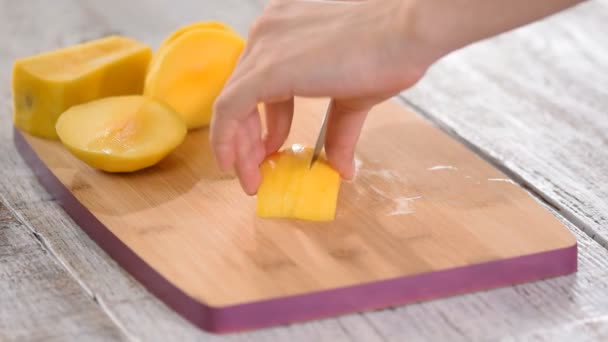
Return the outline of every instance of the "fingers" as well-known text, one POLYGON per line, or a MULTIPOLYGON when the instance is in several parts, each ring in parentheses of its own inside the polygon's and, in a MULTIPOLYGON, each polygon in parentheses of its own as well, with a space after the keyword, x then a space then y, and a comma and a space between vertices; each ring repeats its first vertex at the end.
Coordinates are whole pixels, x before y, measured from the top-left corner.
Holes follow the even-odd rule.
POLYGON ((292 121, 294 108, 294 100, 292 98, 286 101, 265 104, 267 132, 264 143, 265 145, 266 155, 276 152, 284 143, 290 131, 292 121))
POLYGON ((214 111, 210 126, 210 141, 217 163, 221 170, 226 171, 230 169, 236 161, 235 138, 240 128, 247 117, 253 112, 257 112, 257 94, 254 92, 256 88, 251 86, 251 81, 247 78, 239 80, 239 82, 229 83, 214 103, 214 111))
POLYGON ((325 146, 325 150, 330 164, 338 170, 344 179, 351 179, 354 175, 354 153, 356 144, 366 117, 371 108, 370 104, 363 102, 334 100, 328 119, 325 146))
POLYGON ((241 186, 248 195, 255 195, 261 182, 261 174, 259 166, 265 157, 265 151, 261 137, 261 127, 259 114, 256 110, 249 115, 237 131, 236 138, 236 148, 237 154, 235 166, 237 174, 239 178, 241 186))

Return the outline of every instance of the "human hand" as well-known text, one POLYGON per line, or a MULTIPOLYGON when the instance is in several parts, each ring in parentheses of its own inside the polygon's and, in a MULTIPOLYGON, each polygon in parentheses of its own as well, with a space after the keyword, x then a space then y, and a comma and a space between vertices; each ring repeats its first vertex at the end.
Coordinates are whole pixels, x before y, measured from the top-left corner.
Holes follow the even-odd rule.
POLYGON ((371 2, 276 1, 271 3, 251 28, 247 46, 238 65, 215 104, 215 112, 211 126, 211 141, 220 169, 235 168, 245 193, 252 194, 256 192, 261 180, 259 165, 266 156, 280 148, 289 133, 293 114, 294 96, 335 98, 328 119, 325 147, 329 162, 347 179, 353 176, 354 149, 366 116, 373 106, 415 83, 423 74, 432 59, 423 54, 423 50, 412 37, 408 37, 407 27, 399 17, 400 8, 386 4, 398 4, 402 1, 387 1, 381 6, 370 6, 371 2), (260 119, 257 107, 257 103, 265 103, 267 134, 262 140, 260 119))
POLYGON ((281 147, 289 132, 293 114, 294 96, 313 97, 331 97, 335 101, 329 115, 325 145, 328 160, 341 174, 343 178, 352 178, 354 171, 353 161, 355 146, 365 119, 370 109, 376 104, 415 84, 431 64, 442 56, 466 45, 539 19, 580 2, 582 0, 539 0, 532 3, 527 0, 373 0, 350 2, 344 1, 278 0, 271 2, 251 28, 247 45, 236 68, 216 102, 211 127, 211 143, 217 162, 222 170, 235 169, 246 194, 255 194, 261 181, 260 164, 266 156, 281 147), (258 103, 265 103, 267 134, 263 139, 259 113, 257 109, 258 103))

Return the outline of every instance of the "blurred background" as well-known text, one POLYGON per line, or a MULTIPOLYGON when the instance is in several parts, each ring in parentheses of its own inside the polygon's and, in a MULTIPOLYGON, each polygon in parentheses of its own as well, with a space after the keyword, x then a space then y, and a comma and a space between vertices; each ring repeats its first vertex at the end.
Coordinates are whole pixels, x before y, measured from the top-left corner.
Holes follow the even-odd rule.
POLYGON ((205 20, 221 20, 237 29, 242 34, 246 34, 249 24, 264 6, 266 0, 90 0, 26 0, 22 1, 10 0, 0 0, 0 42, 2 58, 6 58, 6 51, 16 52, 22 56, 30 54, 35 50, 42 51, 76 43, 84 40, 88 40, 111 34, 126 35, 143 41, 156 47, 162 38, 184 23, 205 20))

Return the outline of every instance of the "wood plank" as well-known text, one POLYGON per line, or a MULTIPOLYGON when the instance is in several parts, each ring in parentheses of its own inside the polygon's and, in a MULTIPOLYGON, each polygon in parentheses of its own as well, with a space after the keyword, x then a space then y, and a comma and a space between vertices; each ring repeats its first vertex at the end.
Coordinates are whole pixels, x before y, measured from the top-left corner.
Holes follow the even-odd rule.
POLYGON ((527 186, 533 189, 560 210, 563 215, 576 224, 601 244, 608 247, 608 98, 606 70, 608 65, 608 0, 593 0, 543 22, 534 24, 511 33, 457 52, 435 65, 415 88, 403 94, 406 100, 425 111, 427 116, 479 150, 490 159, 501 165, 527 186))
MULTIPOLYGON (((454 340, 476 340, 498 338, 511 335, 525 337, 528 332, 539 332, 535 336, 557 336, 551 332, 561 332, 560 327, 591 320, 605 310, 606 267, 607 253, 588 237, 577 233, 580 255, 579 272, 574 276, 504 289, 361 315, 356 315, 245 334, 231 335, 220 339, 246 341, 301 340, 342 341, 359 339, 367 341, 383 340, 431 340, 447 336, 454 340), (554 305, 555 298, 567 298, 554 305)), ((149 294, 110 259, 66 216, 41 188, 15 152, 10 141, 10 117, 3 114, 0 118, 0 190, 48 242, 67 266, 132 335, 144 340, 165 340, 170 337, 182 340, 217 340, 221 338, 203 333, 191 326, 149 294)), ((227 6, 194 1, 171 6, 167 3, 150 3, 147 9, 136 2, 88 2, 96 7, 84 15, 76 2, 71 2, 72 7, 61 8, 63 1, 54 1, 57 12, 39 10, 45 1, 28 1, 0 10, 2 32, 18 36, 19 40, 3 39, 11 44, 0 57, 2 85, 7 82, 10 58, 80 41, 82 36, 93 38, 104 31, 129 26, 123 31, 160 42, 160 38, 146 32, 159 27, 158 32, 206 13, 219 13, 238 10, 240 4, 227 2, 227 6), (204 3, 224 10, 194 11, 204 3), (137 10, 143 8, 148 15, 137 16, 137 10), (97 17, 103 18, 105 25, 95 21, 97 17), (120 23, 112 24, 112 18, 119 18, 120 23), (138 21, 143 23, 141 28, 136 25, 138 21), (22 19, 26 13, 32 15, 22 19)), ((239 28, 243 32, 254 12, 247 13, 239 28)), ((0 95, 5 104, 9 102, 10 96, 3 90, 0 95)), ((29 313, 18 318, 26 320, 29 313)))
MULTIPOLYGON (((372 324, 389 340, 400 341, 407 339, 418 340, 497 340, 509 337, 525 340, 532 337, 557 336, 564 326, 575 326, 602 316, 608 309, 608 299, 602 289, 608 281, 608 272, 604 269, 606 250, 581 231, 575 230, 581 251, 579 259, 579 270, 575 277, 565 277, 503 289, 457 297, 430 303, 425 305, 401 307, 392 312, 384 311, 377 312, 372 324), (588 282, 600 281, 593 285, 588 282)), ((600 337, 605 337, 605 333, 599 330, 600 337)))
POLYGON ((513 337, 504 339, 507 341, 521 341, 525 340, 530 341, 540 341, 554 342, 561 341, 565 342, 576 341, 587 341, 591 342, 596 341, 604 341, 608 336, 608 316, 601 316, 595 318, 582 320, 562 325, 554 329, 540 329, 516 338, 513 337))
MULTIPOLYGON (((206 334, 188 323, 149 293, 129 276, 72 222, 60 208, 41 187, 15 151, 11 139, 9 115, 1 115, 0 120, 0 193, 6 194, 15 208, 25 215, 29 221, 37 220, 36 229, 70 271, 75 273, 103 307, 112 313, 134 339, 148 341, 164 341, 168 338, 187 341, 211 340, 266 341, 308 341, 312 339, 320 341, 349 341, 350 330, 371 342, 378 340, 377 334, 357 315, 341 322, 334 320, 307 323, 296 327, 279 328, 255 333, 222 337, 206 334)), ((233 14, 244 16, 242 22, 231 22, 244 33, 255 13, 249 10, 248 4, 255 2, 225 1, 225 8, 217 3, 186 1, 172 5, 167 0, 162 7, 149 1, 102 3, 93 1, 83 6, 84 1, 56 1, 50 9, 46 8, 48 3, 43 0, 17 3, 0 10, 0 31, 7 34, 0 40, 12 43, 0 56, 0 84, 8 84, 11 59, 113 33, 121 32, 142 38, 151 37, 151 44, 160 42, 161 36, 188 20, 180 20, 179 16, 188 16, 192 20, 196 20, 202 15, 208 18, 224 18, 233 14), (150 8, 150 12, 137 25, 133 18, 150 8), (113 19, 124 24, 122 31, 117 29, 120 25, 112 23, 113 19), (9 39, 12 34, 20 38, 19 42, 9 39)), ((1 94, 3 108, 10 108, 10 93, 3 85, 1 94)), ((18 320, 28 320, 28 312, 14 317, 18 320)), ((55 323, 49 320, 48 325, 55 323)))
MULTIPOLYGON (((225 331, 249 329, 346 313, 525 282, 571 273, 576 269, 576 240, 566 228, 522 189, 509 182, 504 175, 422 119, 390 100, 374 108, 367 122, 357 156, 360 166, 355 181, 343 184, 336 219, 331 222, 310 222, 260 219, 255 216, 255 198, 244 196, 237 180, 221 177, 213 163, 206 130, 191 131, 184 143, 159 165, 137 173, 123 175, 98 172, 75 157, 60 143, 15 132, 18 149, 41 179, 46 188, 57 197, 77 223, 128 271, 177 311, 206 330, 225 331), (436 165, 450 165, 450 170, 438 169, 436 165)), ((297 99, 293 128, 287 144, 310 141, 327 100, 297 99)))
POLYGON ((48 252, 29 228, 19 221, 5 205, 5 200, 0 196, 0 341, 23 340, 38 340, 53 341, 82 339, 103 341, 108 340, 122 340, 124 336, 107 315, 61 265, 48 252))
MULTIPOLYGON (((9 81, 12 59, 16 56, 29 54, 61 44, 70 32, 78 32, 79 38, 91 34, 90 26, 82 20, 79 12, 71 9, 66 1, 57 1, 45 13, 51 17, 64 18, 55 24, 56 31, 51 33, 40 25, 28 11, 43 8, 44 1, 32 1, 27 4, 19 3, 0 2, 0 39, 3 43, 3 52, 0 56, 0 101, 4 109, 0 121, 0 140, 2 144, 0 162, 2 176, 10 174, 13 184, 2 182, 0 192, 0 341, 27 340, 61 341, 70 340, 89 340, 93 341, 124 340, 125 336, 95 300, 63 266, 53 253, 48 250, 45 238, 16 218, 6 206, 8 202, 12 207, 18 203, 10 200, 24 188, 35 184, 30 177, 22 177, 24 169, 13 169, 10 165, 16 161, 10 145, 10 102, 9 81), (21 35, 28 36, 31 28, 36 34, 36 42, 28 43, 15 38, 21 35), (62 32, 68 25, 70 29, 62 32)), ((26 202, 30 198, 20 197, 26 202)))
POLYGON ((577 233, 579 248, 579 269, 576 275, 508 288, 450 298, 438 301, 349 316, 220 337, 203 332, 187 322, 149 293, 118 266, 65 215, 56 203, 47 201, 38 201, 21 208, 20 212, 47 238, 56 251, 112 314, 121 322, 130 335, 146 340, 162 340, 169 336, 182 340, 221 339, 240 341, 265 341, 282 340, 307 341, 312 338, 324 341, 340 341, 357 340, 356 336, 366 336, 365 341, 384 340, 392 341, 449 339, 454 340, 496 339, 511 335, 520 337, 532 332, 538 335, 549 334, 563 324, 575 324, 580 320, 590 320, 607 312, 608 304, 604 291, 608 284, 608 252, 582 232, 577 233))
POLYGON ((267 0, 240 1, 236 0, 215 1, 167 0, 134 0, 124 4, 117 0, 111 0, 109 4, 104 3, 94 0, 84 0, 78 6, 87 8, 91 14, 100 18, 108 28, 108 31, 123 34, 145 42, 157 48, 162 40, 179 27, 195 22, 209 20, 219 20, 231 26, 244 37, 247 37, 249 25, 262 10, 267 0), (133 20, 136 16, 137 20, 133 20))

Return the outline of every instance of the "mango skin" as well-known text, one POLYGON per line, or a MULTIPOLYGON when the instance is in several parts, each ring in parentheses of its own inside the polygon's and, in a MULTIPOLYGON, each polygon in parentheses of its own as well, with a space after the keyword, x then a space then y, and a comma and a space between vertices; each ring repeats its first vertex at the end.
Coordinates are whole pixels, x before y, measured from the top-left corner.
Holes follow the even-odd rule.
POLYGON ((132 172, 149 167, 159 162, 184 141, 187 133, 187 128, 176 112, 165 104, 143 96, 121 96, 105 98, 74 106, 61 115, 57 122, 57 131, 61 141, 72 154, 94 168, 109 172, 132 172))
POLYGON ((117 36, 111 36, 70 47, 25 58, 19 59, 14 63, 12 77, 12 87, 14 111, 13 119, 16 127, 32 135, 49 139, 58 139, 55 126, 58 116, 72 106, 104 97, 142 93, 146 69, 153 53, 148 46, 128 38, 117 36))
POLYGON ((325 159, 321 158, 309 169, 309 165, 312 155, 312 149, 297 144, 269 156, 260 166, 262 174, 262 183, 257 192, 256 215, 263 218, 287 218, 311 221, 331 221, 335 219, 339 191, 341 180, 339 173, 329 165, 325 159))
POLYGON ((144 88, 144 95, 156 98, 168 104, 178 112, 186 123, 189 129, 193 129, 208 126, 211 120, 215 100, 221 91, 232 72, 245 45, 245 41, 233 30, 223 24, 215 22, 204 22, 190 25, 180 29, 168 37, 154 56, 149 66, 144 88))

